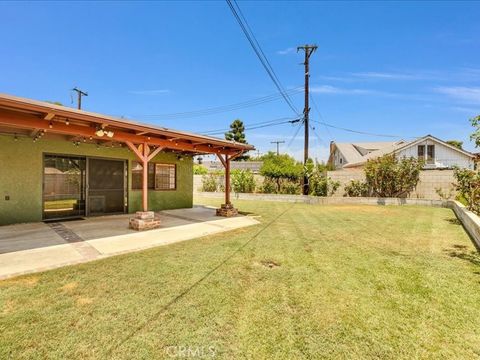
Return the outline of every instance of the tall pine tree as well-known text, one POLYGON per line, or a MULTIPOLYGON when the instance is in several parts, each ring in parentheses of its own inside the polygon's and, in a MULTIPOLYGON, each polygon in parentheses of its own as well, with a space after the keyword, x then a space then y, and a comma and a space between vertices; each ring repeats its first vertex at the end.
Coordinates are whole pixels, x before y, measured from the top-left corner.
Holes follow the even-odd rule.
MULTIPOLYGON (((236 119, 231 123, 229 131, 225 133, 225 139, 227 140, 234 141, 240 143, 247 144, 247 142, 245 136, 245 128, 243 123, 240 119, 236 119)), ((249 155, 242 155, 244 156, 240 156, 235 159, 236 161, 240 161, 249 159, 249 155)))

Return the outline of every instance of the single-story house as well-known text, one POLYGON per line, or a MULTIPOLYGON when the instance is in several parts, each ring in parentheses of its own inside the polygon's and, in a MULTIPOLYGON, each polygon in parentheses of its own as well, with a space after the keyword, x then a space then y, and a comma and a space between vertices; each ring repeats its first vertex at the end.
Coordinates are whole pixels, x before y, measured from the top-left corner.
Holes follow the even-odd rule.
POLYGON ((328 164, 335 169, 355 169, 362 168, 367 161, 388 154, 395 154, 398 158, 411 157, 416 157, 425 161, 424 169, 451 169, 455 167, 474 169, 474 163, 475 155, 469 152, 451 145, 431 135, 427 135, 412 141, 406 141, 402 140, 394 142, 346 143, 341 143, 331 142, 330 147, 330 153, 328 164))
MULTIPOLYGON (((251 145, 140 123, 29 99, 0 94, 0 225, 98 215, 130 213, 138 211, 156 210, 193 207, 193 156, 201 154, 216 154, 225 168, 225 188, 229 189, 230 161, 247 151, 255 149, 251 145)), ((230 205, 230 191, 225 192, 225 204, 230 205)))

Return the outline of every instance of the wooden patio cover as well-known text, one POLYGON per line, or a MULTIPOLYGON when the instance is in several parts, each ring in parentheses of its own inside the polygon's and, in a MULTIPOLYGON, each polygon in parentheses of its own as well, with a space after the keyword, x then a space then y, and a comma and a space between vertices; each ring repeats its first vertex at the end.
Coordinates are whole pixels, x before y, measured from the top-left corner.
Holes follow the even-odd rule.
POLYGON ((225 168, 225 204, 230 204, 230 161, 247 151, 254 150, 253 146, 232 141, 149 125, 58 105, 0 93, 0 133, 21 136, 29 136, 36 139, 40 137, 63 138, 67 140, 75 139, 88 143, 96 143, 103 142, 125 144, 132 150, 143 165, 143 210, 148 211, 148 162, 163 149, 188 154, 216 154, 225 168))

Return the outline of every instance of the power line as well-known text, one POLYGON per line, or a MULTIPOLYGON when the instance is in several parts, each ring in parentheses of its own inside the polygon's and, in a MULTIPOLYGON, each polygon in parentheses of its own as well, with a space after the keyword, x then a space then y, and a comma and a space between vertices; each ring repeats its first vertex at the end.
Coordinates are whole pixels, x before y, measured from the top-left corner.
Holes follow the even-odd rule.
MULTIPOLYGON (((275 126, 276 126, 288 123, 293 124, 301 121, 300 117, 296 119, 293 119, 285 121, 273 123, 269 123, 262 125, 253 126, 248 128, 245 128, 245 130, 252 130, 266 127, 275 126)), ((201 133, 204 135, 216 135, 225 134, 223 133, 227 131, 230 129, 225 129, 222 131, 215 132, 201 133)))
MULTIPOLYGON (((166 119, 175 119, 197 117, 238 110, 249 107, 261 105, 269 102, 278 100, 282 98, 282 94, 277 93, 232 104, 231 104, 195 110, 183 112, 170 113, 158 114, 152 114, 134 115, 134 117, 160 117, 166 119)), ((300 86, 287 90, 287 93, 294 95, 301 93, 303 91, 303 87, 300 86)))
MULTIPOLYGON (((334 125, 319 121, 311 120, 313 121, 320 124, 324 125, 328 127, 337 129, 345 131, 364 135, 380 137, 398 138, 402 138, 403 137, 399 135, 383 134, 373 133, 362 131, 355 130, 346 128, 340 127, 334 125)), ((413 137, 411 138, 415 138, 417 137, 413 137)))
POLYGON ((244 34, 268 75, 271 79, 282 96, 287 104, 292 110, 296 115, 300 115, 298 111, 288 95, 285 90, 269 61, 262 49, 249 25, 242 13, 240 8, 235 0, 226 0, 227 3, 233 15, 237 21, 241 28, 244 34))
MULTIPOLYGON (((247 127, 254 126, 268 124, 272 124, 286 120, 293 120, 296 118, 286 117, 281 117, 283 118, 279 118, 265 121, 247 124, 243 125, 247 127)), ((203 132, 201 133, 203 134, 216 133, 224 131, 228 131, 230 130, 229 128, 225 129, 226 128, 219 128, 221 129, 216 129, 203 132)))
POLYGON ((293 142, 296 138, 299 132, 302 127, 303 126, 298 126, 297 129, 287 145, 287 150, 289 150, 293 142))
MULTIPOLYGON (((318 115, 319 119, 323 121, 323 117, 319 110, 319 108, 313 96, 310 93, 310 99, 311 99, 314 106, 314 108, 318 115)), ((332 138, 333 140, 333 136, 329 128, 330 127, 325 126, 325 128, 328 133, 331 139, 332 138)))

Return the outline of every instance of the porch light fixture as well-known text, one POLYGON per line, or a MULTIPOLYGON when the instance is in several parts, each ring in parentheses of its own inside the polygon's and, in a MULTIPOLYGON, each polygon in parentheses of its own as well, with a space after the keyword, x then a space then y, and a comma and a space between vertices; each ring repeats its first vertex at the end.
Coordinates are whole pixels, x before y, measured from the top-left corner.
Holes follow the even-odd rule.
POLYGON ((114 132, 112 131, 106 131, 104 128, 104 126, 100 127, 99 126, 95 132, 95 135, 99 137, 102 137, 106 135, 107 137, 112 138, 114 136, 114 132))

